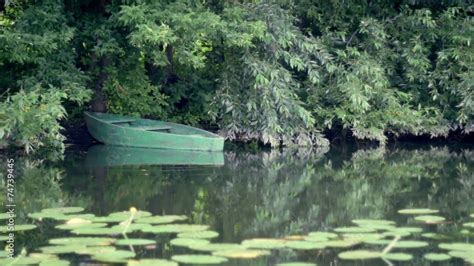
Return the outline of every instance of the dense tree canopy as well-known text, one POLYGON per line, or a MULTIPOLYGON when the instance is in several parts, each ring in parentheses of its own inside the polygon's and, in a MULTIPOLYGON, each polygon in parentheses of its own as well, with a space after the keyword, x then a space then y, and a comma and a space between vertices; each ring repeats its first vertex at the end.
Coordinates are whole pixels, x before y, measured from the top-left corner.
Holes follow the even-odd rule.
POLYGON ((351 134, 357 138, 386 142, 387 134, 428 134, 432 136, 446 135, 451 130, 474 131, 473 118, 474 51, 471 41, 474 35, 473 7, 468 1, 376 0, 256 0, 250 1, 220 0, 120 0, 11 0, 5 2, 0 13, 0 137, 4 143, 24 147, 28 152, 42 146, 62 147, 63 138, 59 120, 76 116, 86 109, 154 118, 217 129, 230 140, 256 140, 273 145, 325 145, 323 130, 334 128, 351 134))

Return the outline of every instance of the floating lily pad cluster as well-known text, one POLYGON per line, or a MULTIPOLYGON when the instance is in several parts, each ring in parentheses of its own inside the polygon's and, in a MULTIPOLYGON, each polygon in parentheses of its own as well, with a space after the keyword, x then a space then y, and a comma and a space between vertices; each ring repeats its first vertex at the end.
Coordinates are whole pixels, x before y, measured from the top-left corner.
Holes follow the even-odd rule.
MULTIPOLYGON (((29 217, 41 223, 45 219, 61 222, 54 228, 68 232, 72 235, 62 238, 54 238, 49 240, 48 245, 40 247, 29 255, 23 254, 12 260, 7 258, 0 260, 0 265, 21 265, 28 264, 53 265, 69 265, 69 261, 61 260, 59 256, 67 254, 85 255, 96 261, 112 263, 128 263, 132 265, 179 265, 171 260, 153 259, 135 260, 136 254, 133 247, 146 246, 154 246, 157 242, 153 239, 129 238, 126 234, 160 228, 164 224, 186 220, 185 216, 170 215, 160 216, 154 216, 150 213, 132 208, 128 211, 112 213, 107 216, 99 217, 92 214, 81 213, 84 209, 80 207, 62 207, 45 209, 39 212, 30 214, 29 217)), ((20 225, 16 230, 28 230, 35 229, 37 225, 20 225)), ((180 228, 206 228, 208 226, 179 224, 180 228)))
MULTIPOLYGON (((304 235, 294 235, 278 238, 257 238, 244 240, 240 243, 221 243, 213 241, 219 236, 218 232, 213 231, 206 225, 186 223, 188 217, 180 215, 156 215, 132 208, 128 211, 112 213, 106 216, 99 217, 92 214, 82 213, 84 209, 80 207, 62 207, 45 209, 39 212, 30 214, 29 217, 37 221, 36 224, 24 224, 16 226, 15 231, 35 230, 38 224, 46 220, 56 221, 55 229, 63 231, 69 235, 65 237, 49 239, 48 244, 34 250, 29 254, 23 253, 14 260, 0 259, 0 266, 9 263, 13 265, 35 264, 44 265, 69 265, 68 261, 62 259, 62 255, 69 254, 88 256, 91 260, 107 263, 125 263, 129 265, 154 265, 175 266, 179 264, 220 264, 232 259, 253 259, 271 254, 272 250, 284 249, 303 252, 314 250, 321 252, 328 250, 337 250, 339 259, 344 260, 358 260, 381 259, 388 261, 410 261, 413 257, 408 251, 424 249, 423 258, 428 261, 446 261, 456 258, 474 264, 474 244, 462 242, 442 242, 438 245, 429 246, 428 242, 420 240, 422 238, 443 241, 450 238, 442 234, 430 232, 423 233, 422 225, 408 226, 397 226, 394 221, 378 219, 356 219, 352 221, 353 225, 334 228, 332 232, 314 231, 304 235), (157 245, 155 237, 161 235, 172 236, 169 242, 174 255, 169 259, 138 259, 136 251, 139 247, 153 248, 157 245), (128 236, 134 232, 150 237, 142 238, 133 238, 128 236), (181 251, 177 255, 174 251, 181 251)), ((400 209, 399 214, 408 215, 413 223, 434 224, 444 223, 447 219, 437 215, 439 210, 427 209, 400 209)), ((283 262, 276 265, 316 265, 308 262, 283 262)), ((462 224, 466 228, 472 228, 472 221, 462 224)), ((0 231, 6 232, 6 228, 0 227, 0 231)), ((0 258, 6 256, 5 252, 0 254, 0 258)), ((1 215, 0 220, 9 218, 1 215)))

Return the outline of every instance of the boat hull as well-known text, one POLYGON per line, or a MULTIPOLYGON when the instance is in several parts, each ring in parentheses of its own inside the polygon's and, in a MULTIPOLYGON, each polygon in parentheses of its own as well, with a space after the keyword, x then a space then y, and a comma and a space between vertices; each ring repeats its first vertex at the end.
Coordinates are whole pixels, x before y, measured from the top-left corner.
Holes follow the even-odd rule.
POLYGON ((224 139, 219 136, 203 130, 188 126, 167 122, 158 121, 146 119, 139 119, 131 117, 109 114, 85 112, 85 119, 89 133, 98 141, 105 144, 110 145, 133 147, 184 150, 215 151, 223 151, 224 139), (171 127, 171 132, 164 132, 144 130, 140 130, 139 127, 144 127, 156 126, 171 127), (110 122, 121 120, 135 120, 131 123, 115 124, 110 122))

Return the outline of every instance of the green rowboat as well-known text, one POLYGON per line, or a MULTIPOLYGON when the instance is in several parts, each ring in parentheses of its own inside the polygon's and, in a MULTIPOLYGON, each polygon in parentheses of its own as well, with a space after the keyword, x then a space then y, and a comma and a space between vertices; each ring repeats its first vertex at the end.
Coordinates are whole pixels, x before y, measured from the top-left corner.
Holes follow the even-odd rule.
POLYGON ((102 143, 109 145, 148 148, 183 150, 218 151, 223 151, 224 138, 204 130, 184 125, 168 122, 137 118, 112 114, 88 112, 85 112, 85 119, 89 133, 97 140, 102 143))
POLYGON ((132 147, 128 147, 108 145, 93 145, 88 150, 86 160, 86 165, 90 167, 106 167, 113 166, 136 165, 195 165, 218 166, 224 165, 224 155, 222 151, 203 151, 181 150, 157 149, 153 149, 132 147))

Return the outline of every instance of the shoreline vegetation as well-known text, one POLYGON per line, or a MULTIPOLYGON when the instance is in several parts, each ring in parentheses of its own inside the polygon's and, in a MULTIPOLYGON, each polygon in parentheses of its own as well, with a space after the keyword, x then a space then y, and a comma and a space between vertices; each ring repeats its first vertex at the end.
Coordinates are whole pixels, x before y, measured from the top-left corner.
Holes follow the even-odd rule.
POLYGON ((168 121, 201 127, 216 132, 233 142, 248 142, 264 146, 325 146, 344 138, 383 146, 395 139, 425 141, 430 139, 472 143, 474 128, 474 48, 472 42, 474 34, 474 6, 465 1, 429 1, 417 0, 383 1, 262 0, 254 1, 87 1, 54 0, 32 1, 4 1, 0 8, 0 148, 21 148, 26 153, 33 153, 43 148, 64 151, 65 144, 72 141, 70 130, 78 127, 85 111, 107 112, 168 121))

